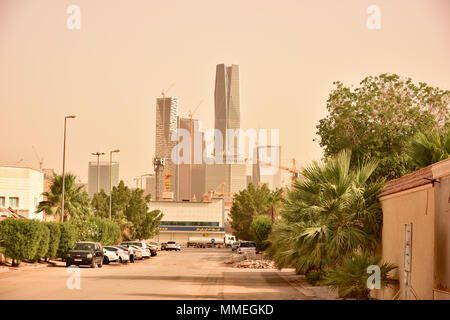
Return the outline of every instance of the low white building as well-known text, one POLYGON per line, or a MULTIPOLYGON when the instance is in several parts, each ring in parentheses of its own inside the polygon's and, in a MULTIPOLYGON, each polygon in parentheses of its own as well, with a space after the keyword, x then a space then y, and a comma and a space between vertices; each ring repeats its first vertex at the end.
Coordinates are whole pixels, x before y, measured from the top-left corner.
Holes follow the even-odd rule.
POLYGON ((42 194, 44 190, 44 174, 38 170, 24 167, 4 166, 0 166, 0 208, 11 208, 20 211, 20 214, 30 219, 34 219, 43 220, 43 212, 35 213, 38 203, 43 200, 42 194))
POLYGON ((208 202, 166 201, 151 201, 149 204, 150 210, 160 209, 164 216, 163 216, 159 234, 155 236, 152 240, 160 242, 175 241, 183 245, 187 243, 190 237, 201 237, 224 238, 225 234, 224 221, 225 217, 224 204, 224 199, 215 198, 208 202))

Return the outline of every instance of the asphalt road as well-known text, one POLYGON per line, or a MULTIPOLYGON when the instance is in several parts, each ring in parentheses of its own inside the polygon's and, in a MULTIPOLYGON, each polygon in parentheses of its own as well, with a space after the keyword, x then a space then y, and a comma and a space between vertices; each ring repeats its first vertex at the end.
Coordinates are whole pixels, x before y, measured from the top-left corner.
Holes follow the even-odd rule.
POLYGON ((65 267, 49 267, 35 270, 21 271, 12 271, 8 273, 0 274, 0 299, 306 299, 307 297, 286 281, 280 271, 274 270, 262 270, 238 269, 224 263, 232 252, 228 249, 185 249, 180 252, 159 252, 157 256, 148 260, 138 261, 134 264, 122 265, 115 263, 99 268, 80 267, 80 289, 69 289, 67 285, 68 278, 72 276, 65 267))

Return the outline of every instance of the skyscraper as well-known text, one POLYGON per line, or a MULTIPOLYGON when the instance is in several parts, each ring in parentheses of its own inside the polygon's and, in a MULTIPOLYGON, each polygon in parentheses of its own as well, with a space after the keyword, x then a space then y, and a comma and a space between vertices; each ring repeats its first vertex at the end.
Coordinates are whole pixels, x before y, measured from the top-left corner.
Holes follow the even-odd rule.
POLYGON ((228 149, 229 138, 227 134, 227 129, 240 129, 240 104, 239 81, 239 66, 237 65, 226 66, 223 64, 216 65, 215 94, 215 128, 221 132, 223 139, 223 145, 221 149, 219 144, 216 144, 215 155, 226 154, 237 155, 237 142, 234 142, 234 147, 232 151, 228 149))
POLYGON ((175 166, 171 158, 172 149, 177 145, 178 141, 171 141, 171 134, 176 131, 178 127, 178 99, 175 97, 166 97, 164 98, 158 98, 156 105, 156 113, 155 158, 165 158, 166 160, 164 168, 159 169, 158 173, 155 172, 158 176, 155 182, 155 192, 152 198, 156 200, 160 199, 164 190, 165 179, 164 175, 169 171, 174 175, 170 178, 171 190, 174 194, 174 199, 178 199, 178 166, 175 166))
MULTIPOLYGON (((98 186, 100 192, 102 189, 108 194, 110 194, 110 165, 109 161, 99 162, 99 174, 97 174, 97 162, 95 161, 93 162, 89 162, 88 167, 88 193, 91 199, 96 192, 97 194, 97 186, 98 186), (97 176, 99 179, 99 184, 97 185, 97 176)), ((113 188, 119 184, 119 162, 112 162, 111 173, 111 182, 113 188)))

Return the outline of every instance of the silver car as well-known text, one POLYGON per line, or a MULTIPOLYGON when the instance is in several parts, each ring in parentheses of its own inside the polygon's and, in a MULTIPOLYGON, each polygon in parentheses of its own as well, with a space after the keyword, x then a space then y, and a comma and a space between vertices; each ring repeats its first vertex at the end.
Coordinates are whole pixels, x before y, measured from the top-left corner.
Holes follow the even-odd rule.
POLYGON ((237 252, 238 254, 247 253, 255 253, 256 255, 256 246, 255 242, 251 241, 240 241, 239 246, 238 244, 237 252))

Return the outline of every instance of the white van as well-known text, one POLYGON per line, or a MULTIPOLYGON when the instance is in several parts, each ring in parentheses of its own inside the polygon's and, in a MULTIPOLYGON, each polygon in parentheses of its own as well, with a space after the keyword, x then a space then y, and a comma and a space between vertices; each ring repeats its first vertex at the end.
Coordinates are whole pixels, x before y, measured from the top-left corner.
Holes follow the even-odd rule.
POLYGON ((236 241, 236 237, 234 235, 230 234, 225 234, 225 247, 232 247, 233 243, 236 241))

